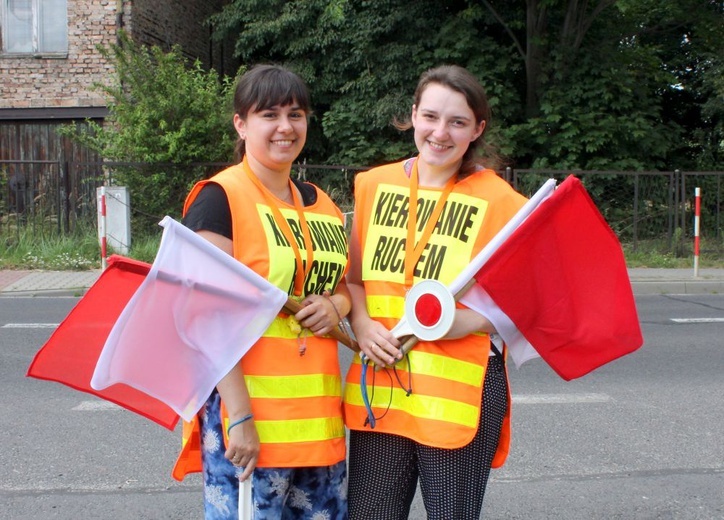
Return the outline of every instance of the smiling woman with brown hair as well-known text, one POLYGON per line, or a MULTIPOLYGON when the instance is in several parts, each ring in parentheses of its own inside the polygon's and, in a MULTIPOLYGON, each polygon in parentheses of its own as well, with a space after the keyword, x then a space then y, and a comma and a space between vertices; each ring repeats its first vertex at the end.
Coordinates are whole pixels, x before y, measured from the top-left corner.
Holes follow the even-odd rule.
POLYGON ((241 77, 236 88, 234 125, 239 137, 237 152, 242 161, 193 187, 184 206, 184 224, 300 301, 303 308, 293 318, 313 335, 302 331, 281 314, 233 370, 218 385, 193 423, 184 424, 184 443, 173 474, 180 479, 188 472, 203 470, 206 519, 237 518, 239 482, 251 477, 254 519, 310 518, 319 513, 333 520, 347 517, 346 494, 345 434, 341 411, 341 381, 336 340, 327 335, 350 310, 350 299, 344 280, 347 263, 347 245, 342 214, 329 197, 316 186, 291 178, 291 167, 305 145, 310 105, 306 86, 296 74, 279 66, 263 65, 254 67, 241 77))
POLYGON ((405 295, 414 284, 429 278, 448 284, 527 201, 492 170, 480 164, 490 158, 478 156, 490 118, 490 108, 483 87, 467 70, 456 66, 443 66, 424 72, 417 87, 408 126, 414 129, 414 138, 419 154, 414 158, 361 172, 355 180, 355 214, 350 246, 350 270, 347 280, 353 302, 351 324, 366 360, 357 355, 349 371, 345 391, 345 421, 350 430, 349 487, 350 519, 387 520, 406 519, 419 481, 428 519, 479 519, 490 466, 501 466, 508 452, 510 403, 504 355, 490 340, 495 331, 488 319, 458 303, 450 331, 441 340, 420 342, 404 357, 400 350, 400 342, 390 331, 402 317, 405 295), (367 371, 368 362, 384 367, 380 372, 367 371), (399 218, 380 218, 395 211, 399 218))

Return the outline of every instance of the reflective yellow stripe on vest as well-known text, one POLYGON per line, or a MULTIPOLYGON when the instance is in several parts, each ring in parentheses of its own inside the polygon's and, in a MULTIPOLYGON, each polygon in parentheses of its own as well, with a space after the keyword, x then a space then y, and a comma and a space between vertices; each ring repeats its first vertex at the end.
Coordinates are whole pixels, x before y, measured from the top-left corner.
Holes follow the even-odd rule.
MULTIPOLYGON (((375 393, 372 406, 380 408, 387 408, 389 402, 389 408, 395 410, 402 410, 418 418, 439 420, 444 417, 444 420, 472 428, 477 428, 478 422, 478 407, 448 399, 422 395, 413 393, 408 396, 406 392, 399 388, 392 388, 392 398, 390 403, 390 389, 378 387, 375 393)), ((360 386, 361 385, 347 382, 345 393, 345 402, 358 406, 364 406, 360 386)))
POLYGON ((277 376, 252 376, 246 375, 245 378, 250 397, 255 398, 299 398, 329 396, 340 396, 341 376, 325 375, 309 374, 311 375, 277 376))
POLYGON ((366 301, 369 315, 373 318, 399 318, 403 316, 404 312, 404 297, 380 295, 368 295, 366 301))
MULTIPOLYGON (((291 330, 291 320, 288 318, 276 317, 261 337, 271 338, 292 339, 296 339, 300 338, 300 333, 291 330)), ((313 334, 308 330, 303 330, 303 337, 310 336, 313 334)), ((324 338, 329 338, 329 335, 325 335, 324 338)))
POLYGON ((321 441, 345 436, 344 425, 340 416, 331 418, 321 418, 275 421, 255 421, 255 426, 263 443, 281 443, 302 442, 321 441))
MULTIPOLYGON (((410 369, 413 374, 429 375, 466 384, 473 386, 480 386, 484 373, 484 368, 477 364, 440 355, 420 351, 410 352, 410 368, 404 360, 399 363, 399 367, 406 370, 410 369)), ((359 356, 355 356, 354 363, 361 364, 359 356)))
POLYGON ((299 337, 299 332, 293 332, 290 326, 291 322, 292 321, 287 318, 276 317, 261 337, 267 337, 289 339, 295 339, 299 337))

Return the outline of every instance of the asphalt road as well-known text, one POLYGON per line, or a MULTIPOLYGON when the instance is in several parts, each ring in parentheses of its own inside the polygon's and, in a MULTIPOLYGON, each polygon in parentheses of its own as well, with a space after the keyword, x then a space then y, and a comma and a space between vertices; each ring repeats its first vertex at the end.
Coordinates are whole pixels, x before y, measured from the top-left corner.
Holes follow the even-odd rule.
MULTIPOLYGON (((485 503, 485 519, 724 519, 724 408, 722 401, 724 390, 724 295, 649 295, 636 297, 646 343, 640 350, 575 381, 565 382, 538 359, 510 371, 515 402, 512 452, 504 468, 493 471, 485 503), (704 320, 677 322, 672 319, 704 320)), ((189 519, 202 517, 200 480, 196 475, 179 484, 169 476, 181 437, 135 415, 58 384, 23 377, 32 357, 77 300, 75 298, 0 298, 0 442, 0 519, 189 519)), ((418 494, 410 518, 425 519, 424 508, 418 494)), ((342 349, 343 367, 350 358, 342 349)))

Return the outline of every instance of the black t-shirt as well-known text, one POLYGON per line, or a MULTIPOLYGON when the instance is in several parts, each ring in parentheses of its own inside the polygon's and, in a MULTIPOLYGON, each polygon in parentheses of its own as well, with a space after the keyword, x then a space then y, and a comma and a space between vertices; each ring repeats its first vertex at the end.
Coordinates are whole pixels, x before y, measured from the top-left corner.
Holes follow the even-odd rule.
MULTIPOLYGON (((231 216, 230 208, 226 194, 221 186, 212 182, 205 185, 189 208, 181 223, 193 231, 203 230, 212 232, 233 240, 231 216)), ((303 205, 309 206, 315 203, 317 198, 317 192, 313 185, 292 178, 292 181, 301 193, 303 205)))

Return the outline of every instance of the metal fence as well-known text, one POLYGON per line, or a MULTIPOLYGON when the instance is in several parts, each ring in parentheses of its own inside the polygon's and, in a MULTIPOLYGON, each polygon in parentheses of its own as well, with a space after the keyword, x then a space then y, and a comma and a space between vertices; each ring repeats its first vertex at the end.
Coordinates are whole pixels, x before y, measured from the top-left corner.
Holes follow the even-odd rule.
POLYGON ((723 172, 648 171, 635 172, 611 171, 525 170, 509 170, 505 172, 506 179, 522 193, 529 195, 548 178, 562 179, 572 174, 579 177, 604 217, 622 242, 631 245, 634 251, 640 243, 658 241, 660 249, 672 250, 684 239, 693 236, 694 210, 694 188, 700 186, 702 193, 701 222, 701 236, 706 238, 710 247, 720 250, 724 248, 722 234, 722 213, 724 209, 723 172))
MULTIPOLYGON (((635 250, 642 243, 655 243, 658 250, 671 251, 683 240, 693 236, 694 187, 700 187, 702 195, 701 216, 701 237, 710 249, 724 250, 722 231, 722 212, 724 208, 724 172, 646 171, 642 172, 545 170, 508 169, 499 173, 520 192, 530 197, 549 178, 563 179, 572 173, 580 178, 604 217, 622 242, 635 250)), ((105 162, 97 163, 63 163, 56 161, 5 161, 0 161, 0 235, 23 231, 38 235, 53 233, 66 234, 95 227, 97 219, 96 188, 102 185, 113 185, 116 171, 136 168, 145 171, 159 171, 180 165, 159 165, 105 162)), ((326 191, 344 211, 351 211, 353 179, 357 172, 366 169, 361 167, 297 164, 294 169, 294 175, 316 184, 326 191)), ((206 163, 182 167, 188 170, 189 185, 222 169, 226 165, 217 163, 206 163)), ((144 204, 131 194, 131 210, 133 214, 144 213, 144 204)), ((163 215, 145 214, 152 219, 160 219, 163 215)), ((177 201, 179 212, 183 199, 177 201)))

